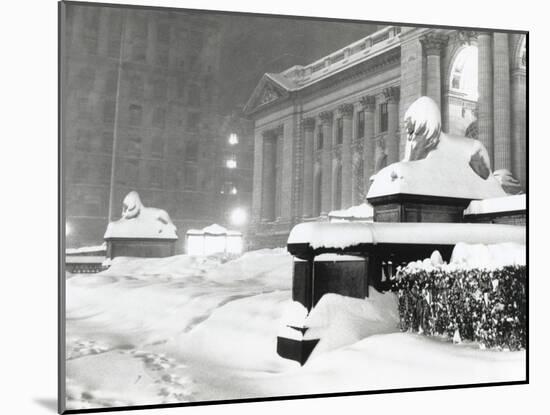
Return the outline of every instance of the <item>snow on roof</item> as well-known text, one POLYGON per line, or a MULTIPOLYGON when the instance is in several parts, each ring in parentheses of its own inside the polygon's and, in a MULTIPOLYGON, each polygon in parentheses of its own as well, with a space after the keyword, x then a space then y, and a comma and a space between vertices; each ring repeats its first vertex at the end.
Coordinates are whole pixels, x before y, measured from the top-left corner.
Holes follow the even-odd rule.
POLYGON ((401 27, 388 26, 365 37, 304 66, 300 65, 295 65, 279 73, 265 73, 243 109, 247 114, 262 106, 254 106, 258 96, 261 92, 266 79, 268 79, 283 89, 285 93, 299 91, 346 70, 383 54, 391 50, 397 50, 401 44, 400 35, 401 27))
POLYGON ((364 203, 359 205, 353 206, 347 209, 339 210, 332 211, 328 213, 329 218, 335 218, 358 219, 371 219, 374 215, 373 207, 369 203, 364 203))
POLYGON ((227 229, 217 224, 212 224, 200 230, 196 229, 190 229, 185 233, 188 235, 217 235, 222 236, 220 235, 233 236, 242 236, 242 233, 238 231, 227 230, 227 229))
POLYGON ((437 147, 428 154, 426 158, 418 160, 397 162, 386 167, 377 173, 367 195, 368 199, 383 196, 397 194, 410 194, 472 199, 481 199, 506 196, 506 194, 497 180, 492 174, 486 179, 481 178, 470 166, 471 151, 475 151, 476 140, 452 136, 442 133, 437 147))
POLYGON ((67 248, 66 250, 66 254, 74 254, 85 253, 102 251, 106 251, 106 245, 104 242, 102 245, 92 246, 88 246, 76 248, 67 248))
POLYGON ((67 256, 65 259, 65 263, 68 264, 94 264, 98 263, 101 264, 105 260, 105 256, 91 256, 87 255, 89 256, 67 256))
POLYGON ((526 211, 526 197, 525 193, 520 195, 516 195, 472 201, 464 212, 465 215, 473 215, 501 212, 518 211, 526 211))
POLYGON ((313 249, 320 248, 344 248, 360 244, 396 243, 409 244, 455 245, 460 242, 476 244, 492 244, 506 242, 513 242, 525 244, 526 235, 525 227, 511 225, 489 224, 435 223, 390 223, 344 222, 340 223, 320 222, 310 222, 296 225, 292 230, 288 239, 288 244, 309 244, 313 249))

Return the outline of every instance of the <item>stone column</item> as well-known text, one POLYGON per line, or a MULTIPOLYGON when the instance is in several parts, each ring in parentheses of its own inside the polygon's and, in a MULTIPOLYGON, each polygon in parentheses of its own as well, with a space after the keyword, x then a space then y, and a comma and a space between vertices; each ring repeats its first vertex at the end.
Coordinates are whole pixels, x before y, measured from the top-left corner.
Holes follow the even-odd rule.
MULTIPOLYGON (((281 125, 274 129, 275 151, 275 196, 274 200, 275 208, 275 219, 279 220, 283 217, 282 206, 282 202, 285 196, 283 189, 283 171, 287 171, 284 166, 285 158, 283 154, 284 152, 284 126, 281 125)), ((286 196, 289 198, 286 200, 290 200, 290 195, 287 191, 286 196)))
POLYGON ((254 139, 254 157, 253 180, 252 209, 252 218, 253 226, 257 225, 261 221, 262 215, 262 208, 263 170, 263 146, 264 140, 262 134, 257 130, 255 130, 254 139))
POLYGON ((315 118, 306 118, 302 120, 302 124, 304 131, 304 153, 303 174, 304 172, 303 181, 303 196, 302 217, 311 217, 313 213, 313 189, 314 167, 313 159, 314 157, 314 136, 315 118))
POLYGON ((493 138, 493 96, 492 37, 491 33, 487 32, 478 32, 478 90, 479 94, 478 101, 478 138, 488 151, 491 163, 491 170, 494 165, 493 138))
POLYGON ((370 186, 370 178, 375 172, 375 144, 374 140, 375 132, 375 124, 374 120, 375 106, 375 96, 364 96, 360 101, 361 104, 365 113, 365 131, 363 147, 364 178, 365 194, 366 195, 370 186))
POLYGON ((276 177, 277 138, 274 130, 263 131, 263 142, 262 185, 261 212, 261 220, 263 221, 270 222, 275 220, 276 177))
POLYGON ((507 33, 495 32, 493 36, 493 104, 494 114, 493 118, 494 134, 494 170, 505 169, 512 171, 511 140, 511 119, 510 96, 510 71, 509 48, 509 41, 507 33))
POLYGON ((322 183, 321 206, 321 215, 326 215, 330 212, 332 203, 332 195, 331 197, 332 189, 332 135, 333 111, 324 111, 319 114, 323 130, 323 140, 322 165, 322 183))
POLYGON ((527 167, 526 162, 526 70, 524 67, 515 69, 512 75, 512 127, 512 155, 513 159, 512 170, 513 176, 519 180, 523 189, 526 189, 526 171, 527 167))
POLYGON ((386 153, 388 157, 387 163, 388 165, 399 161, 399 136, 398 132, 399 128, 399 112, 398 108, 400 88, 398 87, 385 88, 383 92, 387 102, 388 116, 388 129, 386 137, 386 153))
POLYGON ((343 119, 343 131, 342 154, 342 181, 341 185, 342 189, 341 202, 341 208, 344 209, 352 206, 352 194, 353 176, 352 172, 353 168, 352 151, 352 127, 353 113, 354 109, 352 104, 343 104, 338 107, 339 114, 343 119))
POLYGON ((441 69, 440 65, 441 57, 441 50, 447 43, 448 37, 435 33, 430 33, 421 38, 422 43, 427 57, 427 76, 426 95, 433 99, 441 110, 441 69))

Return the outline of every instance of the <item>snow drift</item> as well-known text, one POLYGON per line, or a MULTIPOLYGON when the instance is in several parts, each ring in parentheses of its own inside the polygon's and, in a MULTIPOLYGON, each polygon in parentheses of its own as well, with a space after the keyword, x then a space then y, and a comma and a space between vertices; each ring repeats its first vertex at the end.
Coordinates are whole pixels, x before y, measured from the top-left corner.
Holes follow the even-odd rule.
MULTIPOLYGON (((285 310, 292 309, 291 290, 293 257, 283 249, 250 252, 235 260, 226 262, 220 257, 192 258, 183 255, 159 259, 115 258, 110 270, 94 275, 74 275, 66 280, 67 302, 67 392, 69 409, 98 408, 112 406, 153 404, 338 392, 469 383, 520 380, 524 378, 525 352, 498 353, 467 345, 456 346, 436 339, 427 339, 408 333, 394 333, 397 310, 393 295, 374 293, 368 300, 354 299, 333 295, 324 296, 307 319, 312 334, 323 337, 314 356, 304 367, 276 355, 276 336, 287 318, 285 310)), ((304 320, 303 308, 297 307, 289 313, 304 320)))

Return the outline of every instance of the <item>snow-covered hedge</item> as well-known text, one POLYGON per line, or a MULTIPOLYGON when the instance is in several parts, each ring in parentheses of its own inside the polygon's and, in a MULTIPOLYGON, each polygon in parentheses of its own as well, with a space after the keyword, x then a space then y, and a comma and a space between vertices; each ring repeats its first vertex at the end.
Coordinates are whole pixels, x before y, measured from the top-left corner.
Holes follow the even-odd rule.
POLYGON ((526 265, 511 265, 494 269, 482 268, 464 268, 445 266, 424 269, 409 267, 401 269, 393 282, 392 289, 398 294, 401 329, 405 331, 409 330, 418 331, 428 335, 446 335, 456 340, 465 339, 477 342, 483 347, 498 348, 514 350, 525 348, 526 342, 526 312, 527 308, 526 289, 526 265))

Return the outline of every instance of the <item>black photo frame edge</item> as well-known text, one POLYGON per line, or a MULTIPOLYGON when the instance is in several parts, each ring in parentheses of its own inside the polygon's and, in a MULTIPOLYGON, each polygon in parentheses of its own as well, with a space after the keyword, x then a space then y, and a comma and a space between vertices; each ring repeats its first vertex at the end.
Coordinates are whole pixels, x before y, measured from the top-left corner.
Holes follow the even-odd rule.
POLYGON ((72 414, 172 408, 198 406, 307 399, 414 392, 520 385, 529 385, 529 306, 526 313, 527 323, 526 356, 525 379, 517 381, 447 385, 346 392, 249 398, 163 404, 140 405, 70 410, 66 409, 65 384, 66 380, 65 349, 66 342, 65 321, 65 264, 64 260, 65 246, 65 210, 64 163, 63 122, 63 81, 64 42, 63 29, 65 25, 65 5, 78 5, 92 7, 107 7, 170 11, 182 11, 198 13, 211 13, 231 15, 277 18, 293 18, 328 22, 384 24, 400 26, 409 26, 433 28, 440 28, 513 33, 525 35, 526 39, 526 195, 526 247, 527 269, 526 296, 529 303, 529 150, 529 30, 514 30, 499 28, 426 24, 407 22, 378 21, 261 13, 167 7, 65 0, 59 0, 58 5, 58 79, 58 176, 58 198, 58 238, 57 242, 58 252, 58 362, 57 397, 59 414, 72 414))

